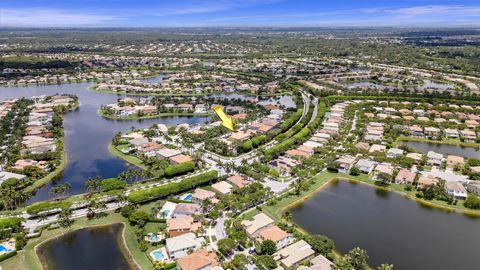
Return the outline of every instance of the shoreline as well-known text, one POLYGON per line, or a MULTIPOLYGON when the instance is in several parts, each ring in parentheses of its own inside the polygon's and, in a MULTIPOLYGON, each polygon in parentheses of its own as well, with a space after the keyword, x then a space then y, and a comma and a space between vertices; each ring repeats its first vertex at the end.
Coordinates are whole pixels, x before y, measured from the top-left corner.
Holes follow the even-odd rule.
POLYGON ((112 120, 125 121, 145 120, 150 119, 154 119, 166 117, 184 116, 185 117, 205 117, 212 116, 215 114, 211 113, 186 113, 182 112, 178 113, 162 113, 154 115, 139 116, 129 117, 130 116, 124 117, 112 116, 102 113, 100 109, 98 111, 98 115, 106 119, 112 120))
POLYGON ((395 145, 399 145, 403 142, 417 142, 433 144, 442 145, 452 145, 464 148, 478 148, 480 147, 480 143, 470 142, 463 142, 458 139, 451 139, 443 141, 432 140, 425 138, 421 137, 417 138, 415 137, 401 136, 396 139, 395 144, 395 145))

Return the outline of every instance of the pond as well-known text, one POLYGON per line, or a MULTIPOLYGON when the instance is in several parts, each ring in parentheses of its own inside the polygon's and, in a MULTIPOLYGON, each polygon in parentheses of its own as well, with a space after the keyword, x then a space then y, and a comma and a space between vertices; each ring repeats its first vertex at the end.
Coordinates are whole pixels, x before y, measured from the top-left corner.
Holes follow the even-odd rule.
POLYGON ((430 151, 433 151, 437 153, 440 153, 444 155, 450 155, 448 154, 460 156, 466 158, 475 158, 480 159, 480 149, 472 147, 464 147, 456 145, 445 144, 425 142, 406 141, 401 143, 402 144, 413 148, 420 152, 425 154, 430 151))
MULTIPOLYGON (((114 157, 108 150, 108 145, 115 133, 119 131, 124 132, 130 130, 132 126, 139 128, 146 128, 154 124, 163 124, 170 126, 183 123, 196 124, 209 121, 210 117, 167 117, 155 119, 124 121, 109 120, 98 115, 98 110, 102 104, 114 103, 119 98, 125 96, 106 93, 102 93, 86 90, 92 83, 77 83, 71 84, 16 87, 0 88, 0 100, 43 95, 53 95, 57 93, 67 93, 79 96, 80 106, 77 110, 67 113, 64 120, 65 142, 67 157, 67 164, 62 176, 56 183, 67 182, 71 184, 70 194, 77 194, 85 192, 84 183, 88 177, 99 176, 103 178, 115 177, 130 166, 124 160, 114 157)), ((48 193, 51 183, 39 189, 36 193, 27 203, 35 202, 51 198, 48 193)))
POLYGON ((61 270, 65 269, 74 270, 85 270, 83 269, 96 270, 110 269, 125 270, 136 269, 133 262, 129 259, 128 251, 124 245, 122 236, 123 224, 116 224, 112 225, 90 228, 86 228, 71 232, 49 241, 39 246, 37 253, 44 268, 50 270, 61 270))
POLYGON ((480 259, 477 252, 480 245, 480 219, 427 207, 396 193, 381 190, 362 184, 355 184, 348 181, 335 181, 306 201, 292 210, 293 221, 311 234, 323 234, 333 239, 339 252, 345 253, 357 246, 366 250, 370 257, 369 262, 373 267, 385 262, 393 264, 395 270, 422 270, 426 269, 447 270, 455 269, 470 270, 479 269, 480 259))

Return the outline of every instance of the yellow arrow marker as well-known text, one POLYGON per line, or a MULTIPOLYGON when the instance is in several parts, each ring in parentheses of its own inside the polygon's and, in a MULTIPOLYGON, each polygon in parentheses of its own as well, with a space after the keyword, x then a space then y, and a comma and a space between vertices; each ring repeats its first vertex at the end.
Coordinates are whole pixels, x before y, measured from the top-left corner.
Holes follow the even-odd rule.
POLYGON ((234 130, 233 125, 232 119, 224 113, 221 107, 217 105, 213 108, 222 121, 222 125, 227 128, 233 131, 234 130))

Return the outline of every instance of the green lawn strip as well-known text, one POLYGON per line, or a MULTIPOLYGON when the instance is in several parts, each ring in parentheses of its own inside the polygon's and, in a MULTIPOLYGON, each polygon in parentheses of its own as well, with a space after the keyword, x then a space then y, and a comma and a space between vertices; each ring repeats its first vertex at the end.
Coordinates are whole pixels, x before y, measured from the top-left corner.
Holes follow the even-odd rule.
POLYGON ((126 161, 127 162, 145 170, 148 170, 148 167, 144 165, 142 160, 134 156, 125 154, 120 151, 121 147, 126 147, 124 146, 115 146, 111 143, 109 143, 108 148, 111 154, 126 161))
POLYGON ((44 230, 39 238, 30 239, 27 245, 23 250, 19 251, 17 255, 1 263, 4 269, 21 270, 27 269, 30 270, 42 269, 41 265, 35 252, 35 246, 43 242, 54 238, 65 233, 88 227, 100 225, 107 225, 117 223, 124 223, 125 225, 124 237, 128 249, 137 263, 144 269, 153 269, 153 266, 145 253, 139 250, 139 246, 136 240, 135 231, 135 227, 129 226, 125 219, 119 214, 110 212, 108 216, 97 219, 89 220, 86 218, 75 219, 74 224, 69 228, 61 228, 50 230, 44 230))
POLYGON ((67 157, 66 156, 66 150, 63 150, 61 154, 60 164, 56 167, 56 169, 48 174, 44 177, 36 181, 30 186, 26 188, 25 189, 26 192, 31 192, 45 185, 53 180, 62 174, 63 170, 65 169, 67 157))
POLYGON ((402 136, 398 137, 394 145, 398 145, 402 143, 400 142, 409 142, 407 141, 416 142, 423 142, 427 143, 440 144, 455 145, 463 147, 480 147, 480 143, 468 142, 463 142, 459 139, 444 139, 440 141, 435 140, 431 140, 427 138, 417 137, 413 137, 402 136))

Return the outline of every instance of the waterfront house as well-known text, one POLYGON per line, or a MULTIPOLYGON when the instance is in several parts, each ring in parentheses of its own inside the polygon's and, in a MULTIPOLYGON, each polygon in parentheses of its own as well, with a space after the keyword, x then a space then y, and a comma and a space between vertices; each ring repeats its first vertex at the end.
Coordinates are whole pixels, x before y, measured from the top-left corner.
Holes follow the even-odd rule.
POLYGON ((193 160, 190 155, 178 154, 180 155, 176 155, 169 158, 170 163, 173 164, 179 164, 191 161, 193 160))
POLYGON ((380 152, 385 152, 386 150, 386 146, 378 144, 374 144, 370 147, 369 152, 369 153, 380 152))
POLYGON ((417 186, 417 190, 425 189, 426 188, 430 186, 434 186, 438 184, 438 179, 432 176, 422 176, 418 179, 417 186))
POLYGON ((464 164, 464 158, 459 156, 453 155, 448 155, 447 158, 447 166, 449 169, 453 169, 457 166, 463 166, 464 164))
POLYGON ((382 163, 380 164, 379 164, 375 167, 374 172, 373 179, 377 180, 384 181, 388 182, 392 180, 393 176, 393 172, 394 168, 391 163, 382 163), (382 178, 385 177, 383 176, 388 177, 388 179, 382 178))
POLYGON ((376 162, 369 159, 360 159, 355 165, 362 173, 369 174, 372 172, 376 164, 376 162))
POLYGON ((427 154, 427 165, 432 166, 440 166, 442 163, 444 158, 442 154, 434 152, 435 151, 429 151, 427 154))
POLYGON ((259 235, 260 231, 270 227, 274 226, 274 221, 270 217, 263 213, 258 213, 260 214, 255 215, 252 220, 244 220, 240 223, 245 230, 248 236, 251 237, 255 238, 259 235))
POLYGON ((414 184, 415 176, 416 178, 416 173, 404 168, 400 169, 400 170, 395 178, 395 183, 398 184, 410 184, 410 185, 414 184))
POLYGON ((439 129, 435 127, 426 127, 425 126, 424 131, 425 136, 431 139, 436 139, 440 134, 440 129, 439 129))
POLYGON ((300 263, 305 260, 314 256, 315 252, 309 244, 303 240, 300 240, 280 250, 273 254, 273 258, 284 268, 292 268, 300 263))
POLYGON ((420 137, 424 135, 422 127, 421 127, 417 125, 412 125, 414 126, 410 126, 410 128, 409 128, 411 136, 413 136, 420 137))
POLYGON ((330 270, 334 269, 334 265, 333 262, 323 256, 323 255, 320 254, 310 260, 310 266, 306 266, 302 265, 297 268, 297 270, 330 270))
POLYGON ((337 167, 340 172, 348 173, 353 165, 356 159, 356 158, 350 155, 346 155, 342 156, 336 161, 337 167))
POLYGON ((476 140, 476 135, 474 131, 467 129, 463 129, 465 130, 461 130, 460 133, 461 136, 465 142, 475 142, 476 140))
POLYGON ((412 159, 414 162, 414 164, 418 164, 417 165, 421 163, 423 158, 423 155, 419 153, 409 153, 405 156, 408 158, 412 159))
POLYGON ((444 130, 444 133, 447 138, 458 138, 460 137, 460 133, 457 131, 459 130, 453 129, 448 128, 444 130))
POLYGON ((258 235, 257 240, 261 243, 266 240, 270 240, 274 242, 276 245, 277 249, 281 249, 288 245, 292 238, 289 234, 281 229, 277 226, 273 226, 268 228, 261 230, 259 234, 258 235))
POLYGON ((480 181, 470 181, 468 185, 467 186, 467 190, 472 193, 473 193, 478 196, 480 196, 480 181))
POLYGON ((445 189, 448 195, 454 198, 455 199, 461 199, 463 200, 467 198, 467 191, 461 183, 457 182, 446 182, 445 185, 445 189))

